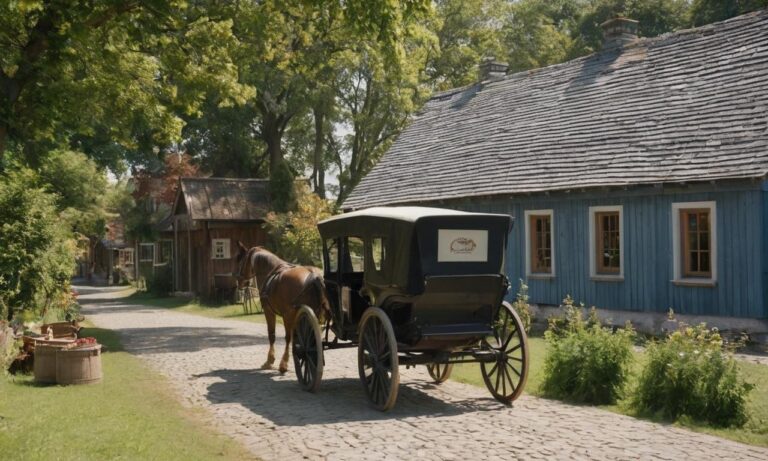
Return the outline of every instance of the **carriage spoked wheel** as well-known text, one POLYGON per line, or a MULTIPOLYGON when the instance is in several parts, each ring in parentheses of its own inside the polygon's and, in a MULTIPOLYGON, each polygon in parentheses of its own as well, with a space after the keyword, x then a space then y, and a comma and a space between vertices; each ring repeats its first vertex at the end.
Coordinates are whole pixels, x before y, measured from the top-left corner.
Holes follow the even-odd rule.
POLYGON ((453 364, 431 363, 427 365, 427 369, 430 375, 436 384, 444 383, 450 376, 453 368, 453 364))
POLYGON ((502 403, 509 404, 521 395, 527 379, 529 363, 529 352, 527 338, 522 322, 517 314, 509 303, 503 302, 498 311, 493 327, 493 335, 485 339, 486 344, 494 350, 497 356, 495 361, 481 363, 481 372, 486 385, 494 397, 502 403))
POLYGON ((314 393, 319 387, 322 376, 324 363, 321 331, 319 323, 315 314, 308 306, 302 305, 297 313, 292 340, 292 351, 297 379, 304 389, 314 393))
POLYGON ((358 350, 358 362, 360 378, 370 401, 375 408, 381 411, 389 410, 394 406, 397 396, 399 384, 399 363, 395 335, 389 318, 381 308, 369 307, 364 313, 360 323, 358 350))

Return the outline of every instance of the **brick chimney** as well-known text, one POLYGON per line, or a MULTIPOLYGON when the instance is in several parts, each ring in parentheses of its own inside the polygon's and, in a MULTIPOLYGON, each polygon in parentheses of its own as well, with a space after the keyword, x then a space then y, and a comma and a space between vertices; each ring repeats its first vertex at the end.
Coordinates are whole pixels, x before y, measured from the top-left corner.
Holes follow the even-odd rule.
POLYGON ((608 20, 601 24, 603 31, 604 38, 603 45, 603 49, 608 49, 621 47, 636 40, 637 38, 638 21, 623 17, 618 17, 608 20))
POLYGON ((509 65, 505 62, 497 61, 494 56, 484 57, 479 66, 479 73, 480 81, 495 80, 501 79, 506 75, 509 65))

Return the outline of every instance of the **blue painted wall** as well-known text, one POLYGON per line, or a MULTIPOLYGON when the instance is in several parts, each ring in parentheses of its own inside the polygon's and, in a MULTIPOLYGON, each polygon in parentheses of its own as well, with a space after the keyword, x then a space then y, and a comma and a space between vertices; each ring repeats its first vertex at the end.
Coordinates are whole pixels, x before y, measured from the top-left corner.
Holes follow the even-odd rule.
POLYGON ((508 275, 513 284, 512 296, 519 279, 525 279, 525 241, 524 210, 552 209, 554 213, 556 276, 552 279, 528 279, 531 301, 535 303, 557 305, 569 293, 578 301, 601 308, 653 312, 667 312, 670 307, 679 314, 716 315, 758 318, 768 317, 768 264, 768 187, 759 183, 745 183, 734 186, 714 186, 694 191, 687 188, 646 188, 637 190, 569 193, 500 199, 494 198, 436 205, 475 211, 506 213, 516 217, 516 222, 510 236, 506 261, 508 275), (673 264, 671 206, 673 202, 688 202, 693 201, 717 201, 717 284, 713 287, 686 287, 673 285, 673 264), (589 206, 623 205, 624 255, 624 282, 590 281, 589 256, 589 206))

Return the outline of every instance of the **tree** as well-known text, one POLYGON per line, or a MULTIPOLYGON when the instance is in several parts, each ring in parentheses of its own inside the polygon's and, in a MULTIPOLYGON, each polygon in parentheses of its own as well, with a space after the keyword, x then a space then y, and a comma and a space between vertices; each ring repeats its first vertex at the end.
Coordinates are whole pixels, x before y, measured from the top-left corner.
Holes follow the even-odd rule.
POLYGON ((482 58, 490 55, 500 59, 506 59, 507 50, 501 29, 510 8, 507 2, 499 0, 441 0, 436 2, 436 22, 431 27, 435 30, 439 44, 439 49, 431 50, 427 70, 430 82, 438 91, 468 85, 478 80, 477 67, 482 58))
POLYGON ((763 8, 768 7, 768 0, 693 0, 690 9, 690 20, 693 26, 699 26, 728 19, 735 16, 763 8))
POLYGON ((60 225, 56 208, 56 197, 39 187, 39 178, 32 170, 21 168, 0 175, 0 249, 0 302, 0 313, 10 321, 16 312, 23 309, 40 310, 46 307, 57 293, 67 292, 73 268, 75 245, 66 226, 60 225))
POLYGON ((210 20, 195 4, 187 8, 182 0, 150 0, 128 1, 104 0, 44 1, 27 0, 18 2, 3 2, 0 6, 0 166, 6 151, 10 148, 22 153, 25 163, 33 165, 53 147, 66 146, 74 137, 101 161, 112 166, 118 159, 104 158, 154 144, 165 145, 178 138, 182 125, 177 113, 195 113, 201 106, 201 92, 217 91, 225 101, 241 101, 250 94, 248 89, 237 82, 237 70, 229 60, 229 51, 234 43, 231 33, 231 22, 210 20))
POLYGON ((505 45, 508 50, 508 59, 511 73, 519 71, 542 67, 562 62, 568 59, 573 40, 570 35, 573 24, 573 16, 576 11, 576 3, 571 0, 563 0, 550 2, 541 0, 522 0, 510 6, 510 13, 503 27, 504 41, 505 45))

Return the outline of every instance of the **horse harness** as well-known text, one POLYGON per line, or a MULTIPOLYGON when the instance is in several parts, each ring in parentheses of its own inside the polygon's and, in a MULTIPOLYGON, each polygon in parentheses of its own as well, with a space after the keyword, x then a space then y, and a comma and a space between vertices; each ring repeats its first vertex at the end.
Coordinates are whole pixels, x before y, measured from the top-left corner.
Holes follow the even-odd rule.
MULTIPOLYGON (((296 264, 285 263, 274 268, 266 277, 261 287, 258 287, 260 299, 263 307, 266 307, 275 312, 269 302, 269 296, 277 278, 286 271, 300 266, 294 265, 296 264)), ((312 273, 309 270, 307 275, 302 283, 303 287, 301 292, 294 298, 294 301, 302 295, 306 289, 306 281, 312 273)), ((294 304, 293 300, 290 304, 294 304)))

